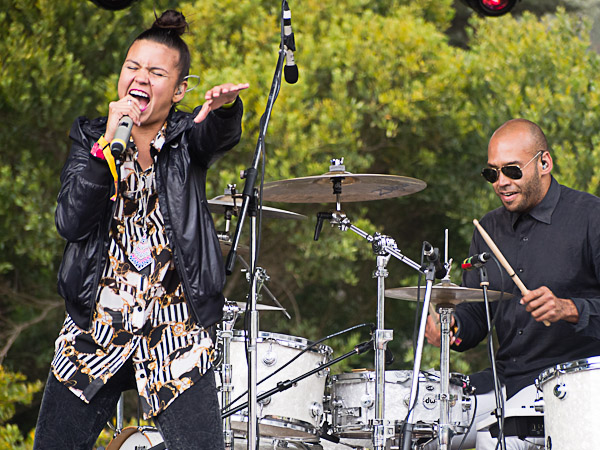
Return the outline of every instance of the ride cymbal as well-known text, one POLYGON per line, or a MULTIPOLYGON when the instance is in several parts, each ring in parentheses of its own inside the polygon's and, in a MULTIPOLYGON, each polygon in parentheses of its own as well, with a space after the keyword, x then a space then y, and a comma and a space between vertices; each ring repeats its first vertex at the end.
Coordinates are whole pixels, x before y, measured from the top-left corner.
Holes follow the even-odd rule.
POLYGON ((333 189, 333 181, 341 181, 341 192, 339 202, 352 202, 376 200, 391 198, 412 194, 423 190, 426 186, 426 182, 413 178, 395 175, 377 174, 356 174, 344 171, 332 171, 321 175, 282 180, 265 183, 263 190, 263 197, 265 201, 296 203, 328 203, 338 201, 333 189))
MULTIPOLYGON (((431 304, 450 304, 455 305, 465 302, 484 302, 482 289, 468 288, 459 286, 452 283, 441 283, 432 286, 431 299, 431 304)), ((415 287, 393 288, 385 290, 385 297, 411 301, 423 300, 425 293, 425 286, 415 287)), ((488 297, 489 301, 496 301, 500 299, 502 293, 499 291, 488 290, 488 297)), ((507 293, 503 293, 503 299, 511 298, 514 295, 507 293)))

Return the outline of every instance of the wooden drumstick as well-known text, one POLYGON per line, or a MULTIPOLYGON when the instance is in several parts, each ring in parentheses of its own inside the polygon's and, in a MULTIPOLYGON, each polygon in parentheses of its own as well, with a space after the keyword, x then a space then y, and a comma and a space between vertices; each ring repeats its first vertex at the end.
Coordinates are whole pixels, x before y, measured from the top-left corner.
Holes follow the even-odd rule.
MULTIPOLYGON (((517 275, 508 262, 502 254, 489 235, 485 230, 479 223, 477 219, 473 219, 473 223, 479 231, 483 238, 499 261, 505 269, 509 275, 521 292, 524 297, 529 291, 517 275)), ((546 320, 542 321, 546 326, 550 326, 550 322, 546 320)))

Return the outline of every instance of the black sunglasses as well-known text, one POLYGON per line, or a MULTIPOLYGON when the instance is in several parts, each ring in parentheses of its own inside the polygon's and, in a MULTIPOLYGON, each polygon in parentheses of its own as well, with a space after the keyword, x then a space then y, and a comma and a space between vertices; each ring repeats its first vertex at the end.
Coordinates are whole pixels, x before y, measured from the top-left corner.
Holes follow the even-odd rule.
POLYGON ((498 180, 500 171, 507 177, 514 180, 521 179, 523 175, 523 170, 532 162, 545 151, 541 150, 521 168, 520 166, 514 164, 510 165, 506 165, 500 168, 491 168, 489 167, 482 169, 481 174, 489 183, 494 183, 498 180))

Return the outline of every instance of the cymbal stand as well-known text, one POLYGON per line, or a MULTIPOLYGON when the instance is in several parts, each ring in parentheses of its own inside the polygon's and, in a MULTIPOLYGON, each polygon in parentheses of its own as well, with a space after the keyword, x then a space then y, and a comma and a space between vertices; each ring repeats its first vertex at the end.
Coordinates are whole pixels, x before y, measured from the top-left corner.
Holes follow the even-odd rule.
MULTIPOLYGON (((233 329, 239 313, 240 309, 237 304, 225 303, 224 312, 221 329, 217 331, 219 339, 222 343, 222 361, 220 369, 221 375, 221 405, 229 405, 231 401, 231 393, 233 388, 232 379, 231 350, 231 340, 233 337, 233 329)), ((228 416, 223 419, 223 431, 225 447, 226 450, 232 450, 234 447, 234 434, 231 425, 231 418, 228 416)))
MULTIPOLYGON (((385 281, 388 274, 386 267, 391 255, 418 271, 422 270, 421 266, 403 255, 397 247, 395 240, 391 237, 376 233, 372 236, 351 223, 341 209, 340 199, 342 188, 343 177, 332 177, 333 189, 336 196, 336 210, 332 212, 321 212, 317 214, 317 222, 314 239, 318 239, 324 220, 328 219, 332 225, 337 225, 341 231, 351 230, 372 244, 373 251, 377 256, 377 268, 373 275, 377 280, 377 328, 374 333, 375 365, 375 418, 373 422, 373 439, 374 449, 381 450, 387 448, 388 440, 394 437, 395 429, 393 421, 385 420, 385 352, 388 342, 393 339, 393 330, 386 330, 384 318, 385 281)), ((418 354, 417 378, 420 365, 423 339, 421 339, 418 354)), ((426 289, 426 297, 428 303, 431 295, 431 282, 426 289)), ((425 309, 425 320, 427 316, 427 309, 425 309)), ((421 328, 424 336, 424 324, 421 328)))
POLYGON ((450 304, 439 304, 436 309, 440 315, 441 338, 440 353, 440 421, 438 425, 438 448, 441 450, 446 450, 450 448, 452 438, 454 434, 454 429, 450 422, 450 403, 457 399, 452 398, 449 392, 449 360, 450 338, 450 327, 451 319, 454 309, 454 305, 450 304))

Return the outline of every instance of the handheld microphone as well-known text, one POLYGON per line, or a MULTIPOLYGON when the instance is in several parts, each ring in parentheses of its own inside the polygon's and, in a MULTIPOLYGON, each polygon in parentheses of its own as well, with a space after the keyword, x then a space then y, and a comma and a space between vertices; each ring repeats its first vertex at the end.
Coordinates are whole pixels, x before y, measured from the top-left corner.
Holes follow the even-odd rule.
POLYGON ((448 271, 444 264, 439 257, 439 249, 434 247, 426 241, 424 243, 424 253, 427 258, 429 262, 434 264, 435 276, 436 279, 443 279, 447 275, 448 271))
POLYGON ((293 53, 296 49, 294 35, 291 24, 291 13, 287 1, 284 0, 283 5, 283 23, 284 33, 283 44, 286 55, 286 64, 284 68, 284 77, 287 83, 292 84, 297 83, 299 74, 297 66, 295 62, 293 53))
POLYGON ((114 158, 119 158, 127 147, 131 133, 133 122, 130 117, 125 115, 121 119, 116 130, 113 138, 110 145, 110 149, 112 154, 114 158))
POLYGON ((491 259, 491 254, 487 252, 482 252, 484 253, 477 254, 469 257, 465 259, 461 265, 462 270, 470 270, 474 268, 479 268, 483 266, 487 261, 491 259))

